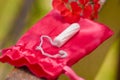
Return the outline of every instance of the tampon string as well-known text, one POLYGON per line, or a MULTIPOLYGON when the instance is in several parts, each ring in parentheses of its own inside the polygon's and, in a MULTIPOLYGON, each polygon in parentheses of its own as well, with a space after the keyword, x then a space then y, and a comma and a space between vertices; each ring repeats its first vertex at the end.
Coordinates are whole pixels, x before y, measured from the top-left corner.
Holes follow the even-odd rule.
POLYGON ((56 37, 52 40, 52 38, 46 35, 42 35, 40 38, 40 42, 41 41, 39 45, 39 46, 36 47, 37 50, 40 50, 43 55, 48 57, 55 58, 66 58, 68 56, 67 52, 63 50, 59 50, 57 54, 53 55, 52 55, 49 53, 47 53, 43 50, 42 45, 44 41, 43 37, 44 38, 45 38, 49 40, 51 44, 52 45, 58 47, 58 48, 61 47, 71 38, 80 30, 80 27, 78 23, 74 23, 72 24, 66 29, 56 37))

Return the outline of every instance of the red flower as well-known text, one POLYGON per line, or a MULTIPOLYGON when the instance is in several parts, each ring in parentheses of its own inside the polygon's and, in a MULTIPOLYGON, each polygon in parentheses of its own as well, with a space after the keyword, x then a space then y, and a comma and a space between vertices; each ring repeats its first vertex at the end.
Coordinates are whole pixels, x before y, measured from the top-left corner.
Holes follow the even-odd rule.
POLYGON ((72 12, 76 14, 77 16, 77 14, 80 15, 80 14, 82 10, 82 9, 76 2, 72 2, 70 3, 72 11, 72 12))
POLYGON ((67 0, 62 0, 66 3, 69 1, 67 0))
POLYGON ((99 0, 92 0, 94 1, 88 0, 78 0, 78 2, 74 1, 73 1, 69 3, 68 0, 53 0, 53 5, 54 9, 57 9, 66 21, 71 23, 79 21, 80 17, 91 19, 97 18, 99 8, 100 8, 99 0))
POLYGON ((73 22, 77 22, 80 18, 80 13, 82 9, 83 8, 80 8, 78 4, 75 2, 71 2, 70 6, 71 4, 71 10, 67 9, 63 9, 65 10, 61 12, 62 15, 66 21, 72 23, 73 22))
POLYGON ((83 17, 90 19, 91 19, 92 11, 93 13, 92 5, 88 5, 84 7, 83 13, 83 17))
POLYGON ((52 5, 53 5, 55 9, 59 10, 61 12, 65 10, 66 8, 66 6, 65 6, 63 1, 61 0, 53 0, 52 5))
POLYGON ((94 8, 93 17, 97 18, 98 17, 99 7, 100 9, 100 4, 96 3, 94 6, 94 8))
POLYGON ((77 0, 81 3, 79 4, 85 5, 91 0, 77 0))
POLYGON ((98 3, 100 1, 98 0, 93 0, 94 3, 98 3))
POLYGON ((94 6, 94 11, 97 12, 98 12, 99 8, 100 8, 100 4, 96 3, 94 6))

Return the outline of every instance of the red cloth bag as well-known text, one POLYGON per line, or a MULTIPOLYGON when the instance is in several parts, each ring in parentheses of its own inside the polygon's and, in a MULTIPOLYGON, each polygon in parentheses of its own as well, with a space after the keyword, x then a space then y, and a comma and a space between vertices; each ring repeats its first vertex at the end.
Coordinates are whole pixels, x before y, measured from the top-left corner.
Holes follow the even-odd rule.
POLYGON ((29 68, 29 70, 37 76, 40 77, 44 77, 48 79, 49 80, 53 80, 57 79, 60 74, 64 73, 69 76, 72 80, 82 80, 81 78, 77 77, 74 73, 69 67, 76 63, 78 61, 85 56, 89 54, 95 49, 104 41, 110 37, 113 33, 108 27, 100 23, 95 22, 87 19, 80 18, 80 20, 76 23, 80 24, 81 27, 79 32, 66 43, 66 44, 59 48, 57 47, 52 46, 48 40, 46 39, 45 38, 42 46, 44 50, 45 51, 51 55, 55 55, 59 50, 63 50, 66 51, 68 56, 64 58, 53 58, 43 55, 42 54, 40 50, 36 50, 36 47, 39 46, 40 42, 41 42, 40 38, 42 35, 46 35, 52 38, 53 39, 68 27, 71 24, 64 21, 64 20, 59 12, 55 10, 52 10, 50 13, 37 23, 28 31, 23 35, 15 45, 9 48, 1 50, 2 54, 0 57, 0 61, 4 63, 5 62, 6 62, 17 67, 20 67, 25 66, 29 68))

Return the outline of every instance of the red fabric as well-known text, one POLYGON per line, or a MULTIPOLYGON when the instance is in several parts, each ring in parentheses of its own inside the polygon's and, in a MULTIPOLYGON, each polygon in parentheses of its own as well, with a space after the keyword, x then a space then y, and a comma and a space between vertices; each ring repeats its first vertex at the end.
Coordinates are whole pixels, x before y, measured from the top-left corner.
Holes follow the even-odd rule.
POLYGON ((43 35, 47 35, 51 37, 52 39, 62 32, 64 30, 71 24, 67 22, 66 22, 59 12, 55 10, 52 10, 50 13, 37 23, 28 31, 23 35, 15 45, 9 48, 5 49, 2 50, 2 54, 0 57, 0 61, 2 62, 6 62, 13 65, 17 67, 26 66, 30 69, 30 71, 34 73, 36 76, 41 77, 45 77, 49 79, 47 80, 53 80, 57 78, 62 72, 63 74, 63 67, 66 66, 71 66, 77 62, 79 60, 87 55, 97 47, 105 40, 111 36, 113 32, 106 26, 102 24, 86 19, 81 18, 77 23, 79 23, 81 27, 80 31, 71 39, 63 46, 61 48, 53 47, 46 39, 45 42, 43 44, 43 49, 47 52, 51 54, 55 54, 61 49, 67 52, 68 53, 68 57, 63 59, 59 58, 55 59, 47 57, 41 54, 42 53, 38 50, 36 50, 36 48, 40 43, 40 36, 43 35))

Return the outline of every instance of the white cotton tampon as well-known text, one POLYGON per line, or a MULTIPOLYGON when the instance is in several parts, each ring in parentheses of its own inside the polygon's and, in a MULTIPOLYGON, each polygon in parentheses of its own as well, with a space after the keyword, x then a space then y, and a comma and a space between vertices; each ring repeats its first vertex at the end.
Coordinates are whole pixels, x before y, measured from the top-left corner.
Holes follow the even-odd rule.
POLYGON ((78 23, 74 23, 72 24, 61 33, 53 39, 53 43, 55 43, 52 45, 59 47, 61 47, 63 45, 71 38, 80 30, 80 25, 78 23))

